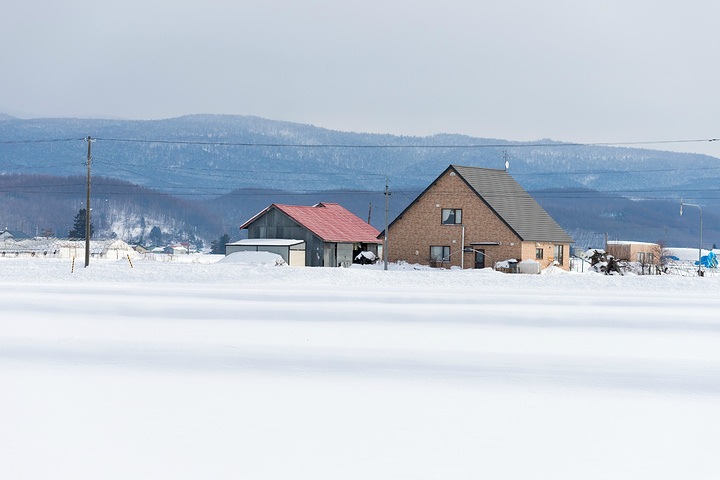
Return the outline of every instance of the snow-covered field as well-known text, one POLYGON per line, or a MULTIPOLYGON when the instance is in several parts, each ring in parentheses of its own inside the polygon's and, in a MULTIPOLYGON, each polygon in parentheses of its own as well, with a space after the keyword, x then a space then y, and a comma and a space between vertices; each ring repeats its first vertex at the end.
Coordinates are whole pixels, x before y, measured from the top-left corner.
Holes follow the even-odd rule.
POLYGON ((225 261, 219 263, 136 261, 96 261, 87 269, 64 260, 0 260, 0 479, 601 479, 716 478, 720 473, 720 316, 718 310, 719 277, 605 276, 596 274, 506 275, 493 272, 362 268, 338 269, 276 267, 225 261))

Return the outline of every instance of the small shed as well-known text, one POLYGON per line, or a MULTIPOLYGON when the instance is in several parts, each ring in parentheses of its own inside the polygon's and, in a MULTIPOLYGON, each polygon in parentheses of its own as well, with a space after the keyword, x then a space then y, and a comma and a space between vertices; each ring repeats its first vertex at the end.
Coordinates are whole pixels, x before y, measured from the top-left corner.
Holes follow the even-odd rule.
POLYGON ((170 245, 166 247, 165 246, 164 252, 168 254, 175 255, 180 255, 189 254, 188 249, 181 245, 170 245))
POLYGON ((287 239, 275 239, 261 238, 259 239, 246 239, 231 243, 225 245, 226 249, 226 255, 241 251, 258 251, 274 253, 280 255, 289 266, 305 266, 305 255, 306 245, 303 240, 287 239))

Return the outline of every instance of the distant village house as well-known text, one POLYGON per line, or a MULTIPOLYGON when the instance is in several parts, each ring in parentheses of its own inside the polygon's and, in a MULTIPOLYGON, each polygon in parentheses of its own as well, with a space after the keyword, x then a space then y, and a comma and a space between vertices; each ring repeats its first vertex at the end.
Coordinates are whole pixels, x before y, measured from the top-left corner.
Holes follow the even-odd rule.
POLYGON ((29 239, 30 236, 20 231, 11 231, 6 228, 0 232, 0 242, 11 240, 17 241, 20 240, 29 239))
POLYGON ((628 241, 608 241, 606 247, 606 252, 619 260, 631 262, 636 262, 648 265, 655 265, 661 260, 660 257, 661 248, 659 244, 642 242, 628 241))
MULTIPOLYGON (((83 258, 85 254, 85 241, 51 238, 36 238, 16 241, 6 241, 0 242, 0 257, 39 258, 83 258)), ((122 240, 90 240, 90 254, 92 258, 116 260, 126 258, 136 258, 138 253, 122 240)))

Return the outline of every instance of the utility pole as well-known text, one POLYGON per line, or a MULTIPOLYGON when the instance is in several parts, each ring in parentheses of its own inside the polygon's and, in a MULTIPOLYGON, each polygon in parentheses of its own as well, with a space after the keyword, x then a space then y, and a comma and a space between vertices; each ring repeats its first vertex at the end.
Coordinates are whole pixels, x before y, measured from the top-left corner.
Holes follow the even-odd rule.
POLYGON ((384 270, 388 270, 388 223, 389 201, 389 196, 390 196, 387 178, 386 180, 385 193, 385 225, 383 246, 384 264, 384 270))
POLYGON ((370 224, 371 222, 372 204, 370 201, 369 208, 368 219, 367 223, 370 224))
POLYGON ((703 223, 702 210, 699 204, 692 204, 685 202, 683 202, 683 198, 681 196, 681 202, 680 213, 681 217, 683 213, 683 205, 694 206, 698 208, 700 212, 700 229, 699 236, 698 269, 698 275, 703 277, 702 266, 702 231, 703 223))
POLYGON ((465 226, 463 223, 462 227, 462 231, 461 250, 461 269, 464 269, 464 263, 465 249, 464 245, 465 241, 465 226))
POLYGON ((91 143, 93 141, 89 135, 86 139, 88 144, 87 161, 87 186, 86 209, 85 232, 85 267, 88 267, 90 262, 90 213, 91 209, 90 205, 91 195, 91 143))

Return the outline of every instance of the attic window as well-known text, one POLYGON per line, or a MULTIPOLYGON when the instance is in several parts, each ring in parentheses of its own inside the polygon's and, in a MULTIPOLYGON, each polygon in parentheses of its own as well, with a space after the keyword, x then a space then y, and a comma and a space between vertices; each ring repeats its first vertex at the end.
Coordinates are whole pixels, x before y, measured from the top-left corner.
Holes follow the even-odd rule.
POLYGON ((442 213, 441 222, 444 225, 455 225, 462 224, 462 209, 442 209, 442 213))

